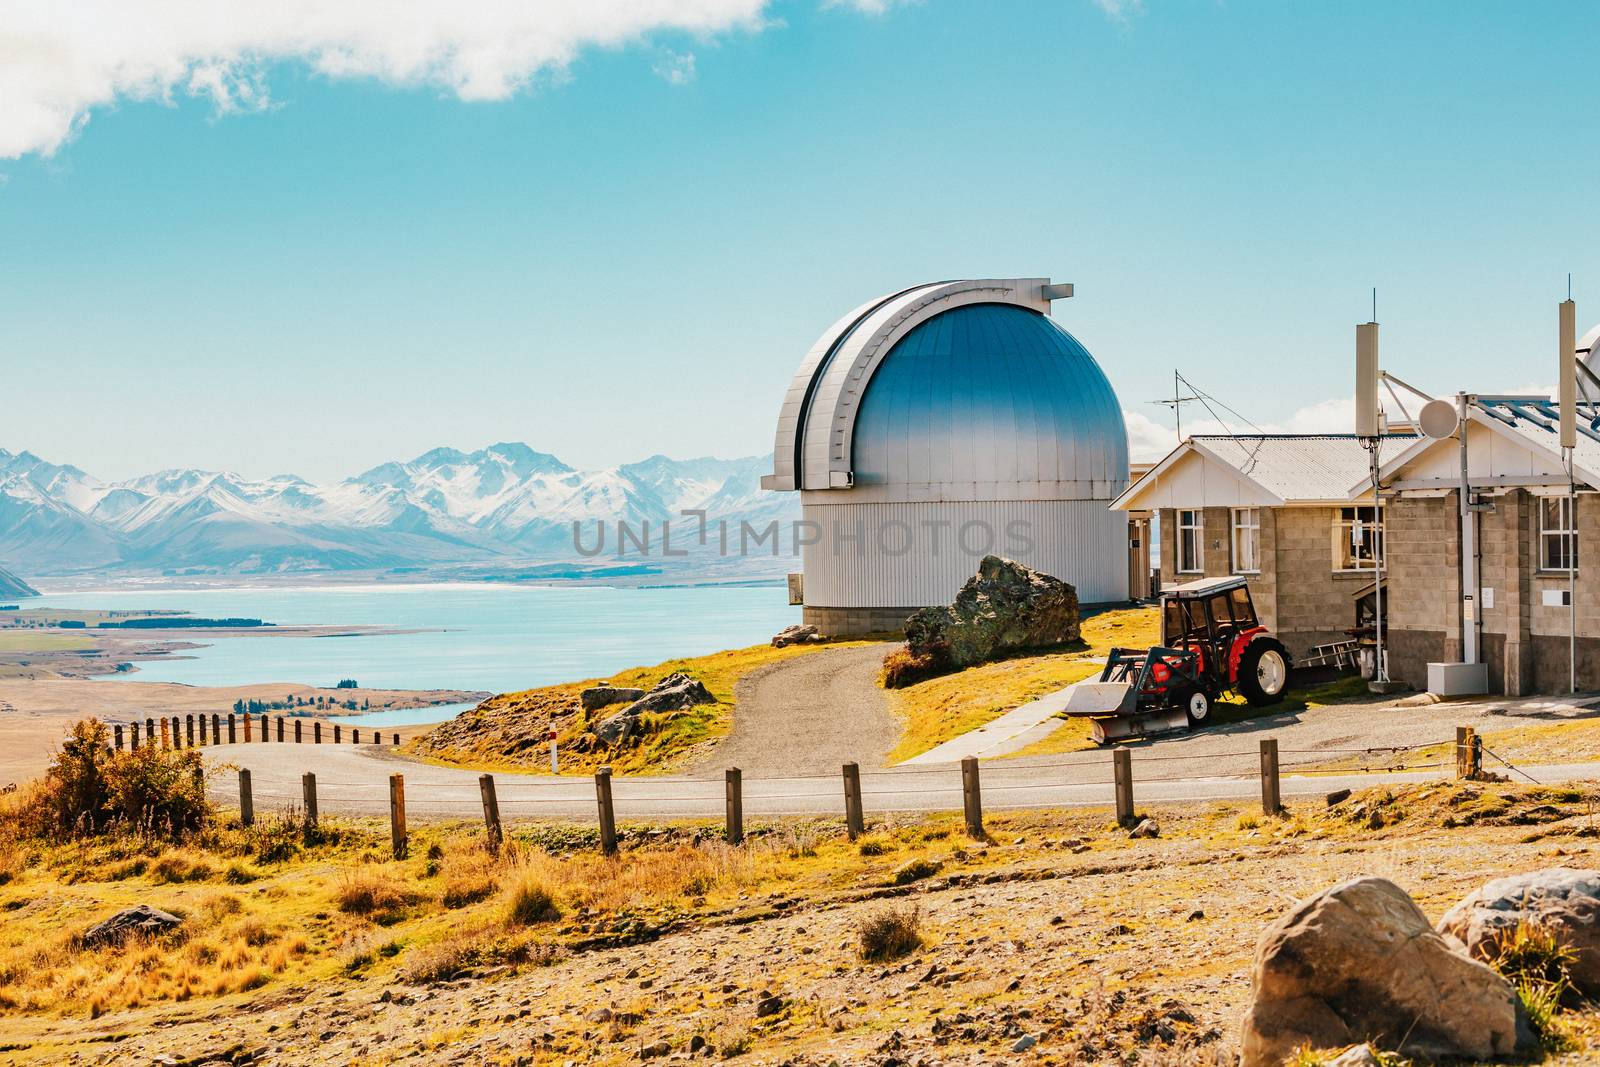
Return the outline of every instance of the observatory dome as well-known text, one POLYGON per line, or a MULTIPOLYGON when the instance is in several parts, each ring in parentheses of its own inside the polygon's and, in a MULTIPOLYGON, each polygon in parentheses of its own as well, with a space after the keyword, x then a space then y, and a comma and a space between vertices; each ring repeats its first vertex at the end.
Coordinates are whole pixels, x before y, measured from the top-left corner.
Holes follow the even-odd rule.
POLYGON ((801 491, 805 618, 834 634, 893 629, 915 608, 949 602, 986 553, 1011 557, 1074 584, 1084 604, 1127 598, 1127 518, 1107 507, 1128 484, 1127 440, 1119 401, 1087 348, 1049 317, 1050 302, 1071 292, 1042 278, 934 283, 905 290, 863 305, 839 321, 818 341, 797 373, 779 419, 773 473, 765 487, 801 491))

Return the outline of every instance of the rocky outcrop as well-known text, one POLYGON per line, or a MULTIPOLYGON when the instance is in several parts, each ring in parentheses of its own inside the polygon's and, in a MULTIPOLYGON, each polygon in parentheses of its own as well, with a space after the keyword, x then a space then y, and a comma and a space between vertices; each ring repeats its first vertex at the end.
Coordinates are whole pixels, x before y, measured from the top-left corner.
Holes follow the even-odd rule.
POLYGON ((702 683, 687 674, 676 672, 665 678, 635 702, 595 726, 592 731, 599 741, 611 745, 627 740, 639 731, 640 717, 646 714, 685 709, 699 705, 715 703, 716 699, 702 683))
POLYGON ((634 688, 618 687, 607 684, 603 684, 583 689, 580 693, 580 705, 586 711, 593 711, 619 703, 637 701, 645 695, 646 690, 634 688))
POLYGON ((36 597, 40 595, 37 590, 14 574, 0 567, 0 598, 13 599, 36 597))
POLYGON ((1277 1067, 1297 1048, 1338 1049, 1365 1040, 1412 1058, 1488 1060, 1531 1052, 1537 1043, 1509 983, 1486 965, 1468 957, 1435 931, 1408 894, 1388 880, 1369 877, 1346 881, 1301 902, 1264 932, 1258 943, 1252 975, 1253 997, 1241 1028, 1241 1067, 1277 1067))
POLYGON ((80 938, 80 943, 87 948, 92 948, 120 944, 132 935, 154 936, 170 932, 182 925, 183 919, 147 904, 140 904, 117 913, 89 928, 80 938))
POLYGON ((1575 990, 1589 996, 1600 995, 1600 871, 1553 868, 1497 879, 1482 886, 1446 913, 1437 929, 1458 942, 1477 959, 1492 960, 1520 922, 1545 927, 1574 951, 1568 979, 1575 990))
POLYGON ((1074 586, 1011 560, 988 555, 981 561, 977 574, 966 582, 949 607, 920 609, 906 623, 907 648, 913 656, 941 659, 951 668, 960 668, 984 662, 1011 651, 1051 647, 1079 639, 1079 604, 1074 586))
POLYGON ((826 640, 815 625, 804 624, 791 626, 781 631, 771 639, 771 646, 778 648, 783 648, 793 644, 812 643, 820 643, 826 640))

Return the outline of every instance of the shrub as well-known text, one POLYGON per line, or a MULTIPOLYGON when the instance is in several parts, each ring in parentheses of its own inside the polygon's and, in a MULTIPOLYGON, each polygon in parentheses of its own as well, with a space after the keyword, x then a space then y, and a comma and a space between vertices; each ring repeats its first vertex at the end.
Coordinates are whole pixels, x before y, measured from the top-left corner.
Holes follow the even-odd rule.
POLYGON ((947 646, 937 644, 924 651, 914 653, 908 645, 890 652, 885 658, 880 680, 885 689, 895 689, 907 687, 921 681, 949 672, 952 668, 947 646))
POLYGON ((1557 932, 1543 925, 1522 920, 1499 943, 1491 965, 1511 982, 1527 981, 1541 985, 1567 987, 1571 968, 1576 959, 1575 950, 1563 941, 1557 932))
POLYGON ((507 922, 513 925, 526 926, 555 921, 561 916, 553 895, 543 883, 532 877, 524 875, 512 888, 508 897, 507 922))
POLYGON ((467 871, 455 874, 447 881, 440 900, 443 906, 450 909, 456 909, 488 899, 497 890, 497 884, 491 873, 480 871, 467 871))
POLYGON ((416 895, 392 878, 378 871, 362 868, 344 876, 335 894, 335 899, 340 910, 350 914, 366 916, 383 926, 403 919, 405 910, 416 901, 416 895))
POLYGON ((913 952, 922 945, 919 908, 914 905, 900 908, 888 907, 869 916, 858 924, 860 956, 865 960, 879 962, 895 959, 913 952))
POLYGON ((1565 983, 1548 983, 1525 978, 1515 982, 1516 995, 1527 1015, 1531 1027, 1542 1048, 1548 1052, 1562 1052, 1576 1048, 1576 1043, 1559 1016, 1561 1009, 1561 999, 1566 990, 1565 983))
POLYGON ((913 859, 894 871, 892 878, 893 885, 902 886, 933 876, 938 873, 942 866, 938 862, 928 859, 913 859))
POLYGON ((148 744, 135 751, 113 752, 108 747, 106 727, 93 717, 76 723, 38 788, 7 814, 21 823, 19 830, 37 836, 67 838, 100 835, 118 827, 132 829, 144 836, 174 839, 201 828, 212 813, 204 792, 203 761, 195 750, 163 750, 148 744))

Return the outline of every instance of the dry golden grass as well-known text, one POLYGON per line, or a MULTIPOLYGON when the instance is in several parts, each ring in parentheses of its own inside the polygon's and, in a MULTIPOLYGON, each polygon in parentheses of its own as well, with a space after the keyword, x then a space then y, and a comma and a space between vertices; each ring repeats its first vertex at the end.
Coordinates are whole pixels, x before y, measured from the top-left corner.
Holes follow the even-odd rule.
MULTIPOLYGON (((923 681, 889 693, 891 706, 905 722, 904 735, 890 755, 890 762, 900 762, 988 723, 1013 708, 1099 673, 1101 662, 1112 647, 1148 647, 1159 639, 1159 611, 1154 608, 1132 608, 1103 612, 1084 620, 1081 627, 1082 646, 1066 651, 1014 657, 923 681)), ((1081 743, 1087 743, 1088 727, 1081 725, 1081 743)), ((1079 725, 1069 722, 1062 729, 1079 725)))

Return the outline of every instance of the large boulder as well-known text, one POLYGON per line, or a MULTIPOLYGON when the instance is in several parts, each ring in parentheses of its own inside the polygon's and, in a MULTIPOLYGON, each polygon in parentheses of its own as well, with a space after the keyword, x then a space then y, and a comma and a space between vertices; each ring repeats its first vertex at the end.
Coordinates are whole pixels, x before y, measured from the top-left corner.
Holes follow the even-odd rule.
POLYGON ((1301 902, 1264 932, 1258 943, 1252 977, 1253 997, 1241 1027, 1241 1067, 1277 1067, 1298 1048, 1341 1048, 1364 1040, 1415 1059, 1463 1058, 1480 1061, 1532 1052, 1538 1044, 1509 983, 1486 965, 1463 954, 1436 932, 1409 895, 1387 879, 1367 877, 1346 881, 1301 902))
POLYGON ((627 740, 638 731, 640 718, 643 714, 683 709, 717 702, 714 696, 699 680, 680 672, 675 672, 665 678, 632 704, 597 724, 592 731, 598 740, 611 745, 627 740))
POLYGON ((88 948, 120 944, 131 935, 154 936, 170 932, 182 925, 183 919, 147 904, 141 904, 120 911, 89 928, 80 938, 81 945, 88 948))
POLYGON ((608 683, 582 689, 579 695, 582 708, 587 711, 592 711, 619 703, 636 701, 644 696, 646 691, 642 689, 612 686, 608 683))
POLYGON ((1474 957, 1490 961, 1498 955, 1503 941, 1523 922, 1547 928, 1575 952, 1569 975, 1573 988, 1588 996, 1600 995, 1600 871, 1553 868, 1497 879, 1482 886, 1446 913, 1438 927, 1440 932, 1457 940, 1474 957))
POLYGON ((957 668, 983 663, 1009 651, 1056 646, 1079 639, 1079 604, 1074 586, 1014 561, 990 555, 981 560, 977 574, 963 585, 951 606, 919 609, 906 622, 907 647, 913 656, 941 660, 957 668))

